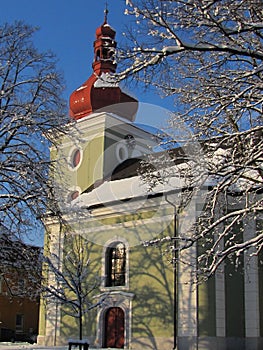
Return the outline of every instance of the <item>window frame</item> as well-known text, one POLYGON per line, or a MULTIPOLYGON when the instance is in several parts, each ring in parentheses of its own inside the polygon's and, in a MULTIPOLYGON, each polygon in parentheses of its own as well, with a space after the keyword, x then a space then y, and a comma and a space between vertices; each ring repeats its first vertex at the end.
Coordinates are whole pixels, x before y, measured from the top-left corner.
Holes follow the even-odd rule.
POLYGON ((103 276, 102 281, 102 289, 127 289, 129 286, 129 249, 128 245, 126 241, 122 239, 114 239, 109 242, 104 246, 102 260, 102 272, 103 276), (111 257, 113 250, 118 244, 122 244, 123 245, 125 250, 124 257, 124 270, 123 274, 124 282, 121 284, 116 284, 111 280, 110 273, 112 270, 112 259, 111 257))

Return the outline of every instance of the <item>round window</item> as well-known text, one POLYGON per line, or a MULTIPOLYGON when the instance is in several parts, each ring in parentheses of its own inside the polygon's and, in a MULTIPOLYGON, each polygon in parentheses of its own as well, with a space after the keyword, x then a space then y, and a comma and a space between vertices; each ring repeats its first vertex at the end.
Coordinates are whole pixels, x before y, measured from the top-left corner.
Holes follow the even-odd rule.
POLYGON ((72 191, 68 196, 68 201, 69 203, 74 200, 79 196, 79 191, 75 190, 77 191, 72 191))
POLYGON ((81 149, 77 148, 73 148, 75 149, 71 150, 69 157, 69 165, 71 169, 75 169, 75 168, 79 167, 80 164, 82 159, 82 154, 81 149))
POLYGON ((80 151, 79 149, 78 149, 74 151, 72 157, 72 163, 73 167, 77 167, 75 166, 79 165, 80 161, 80 156, 81 158, 80 151))

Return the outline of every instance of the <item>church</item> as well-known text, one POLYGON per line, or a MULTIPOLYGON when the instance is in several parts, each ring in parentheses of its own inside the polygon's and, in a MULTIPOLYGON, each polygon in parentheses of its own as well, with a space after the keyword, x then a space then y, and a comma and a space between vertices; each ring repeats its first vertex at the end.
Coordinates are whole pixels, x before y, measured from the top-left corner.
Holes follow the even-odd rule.
MULTIPOLYGON (((144 245, 143 242, 176 235, 189 226, 198 214, 200 197, 193 199, 190 216, 178 214, 176 210, 180 190, 185 186, 184 180, 175 176, 163 183, 157 183, 152 189, 140 175, 140 166, 145 159, 154 168, 155 151, 160 141, 159 135, 136 123, 136 114, 139 102, 120 88, 114 77, 116 70, 115 53, 116 47, 115 31, 108 23, 107 12, 103 24, 96 29, 92 75, 70 95, 70 117, 77 122, 72 134, 76 137, 63 137, 59 149, 51 149, 51 157, 58 162, 56 179, 60 184, 55 187, 66 224, 61 230, 61 225, 55 217, 46 217, 46 229, 45 252, 59 257, 58 269, 62 272, 66 262, 67 236, 82 237, 82 252, 88 250, 90 269, 87 279, 97 279, 96 288, 92 289, 90 297, 95 306, 82 316, 83 339, 88 339, 90 349, 114 348, 135 349, 185 350, 210 349, 258 349, 262 346, 263 322, 262 312, 263 272, 255 258, 250 264, 252 268, 232 278, 228 275, 217 273, 212 278, 200 285, 192 283, 197 247, 193 246, 184 253, 183 264, 172 265, 174 251, 165 251, 164 246, 144 245)), ((41 299, 38 344, 50 346, 67 345, 69 339, 79 339, 79 326, 77 320, 66 312, 68 306, 55 299, 41 299)), ((47 269, 46 276, 48 283, 54 283, 54 277, 47 269)), ((255 229, 253 222, 251 227, 246 226, 247 234, 255 229)), ((173 151, 173 158, 180 150, 175 147, 173 151)), ((184 166, 173 161, 172 167, 184 166)))

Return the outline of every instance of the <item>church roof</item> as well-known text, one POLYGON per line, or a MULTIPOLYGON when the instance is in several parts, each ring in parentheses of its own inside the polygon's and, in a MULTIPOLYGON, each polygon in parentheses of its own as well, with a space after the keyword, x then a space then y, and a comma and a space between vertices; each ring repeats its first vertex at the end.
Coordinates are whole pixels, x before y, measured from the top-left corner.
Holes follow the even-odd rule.
MULTIPOLYGON (((152 197, 171 192, 181 191, 186 185, 185 179, 180 177, 180 172, 175 170, 185 165, 183 163, 172 166, 169 170, 173 175, 165 178, 161 178, 159 182, 154 184, 154 185, 147 181, 140 175, 135 175, 135 170, 131 176, 123 178, 119 176, 108 181, 106 181, 100 184, 92 190, 86 193, 82 193, 78 198, 74 200, 71 204, 75 209, 82 207, 91 207, 109 203, 140 199, 147 197, 152 197), (173 174, 179 174, 177 176, 173 174)), ((136 169, 136 164, 138 167, 138 160, 129 159, 130 169, 136 169)), ((159 176, 159 171, 152 174, 159 176)))
POLYGON ((146 182, 144 182, 140 176, 133 176, 133 177, 121 179, 113 181, 107 181, 102 184, 88 193, 84 193, 71 203, 76 207, 92 207, 97 205, 122 201, 126 201, 129 199, 137 199, 157 195, 166 192, 174 191, 176 188, 181 189, 183 185, 182 181, 179 179, 174 177, 168 180, 166 184, 158 184, 154 189, 150 189, 146 182))

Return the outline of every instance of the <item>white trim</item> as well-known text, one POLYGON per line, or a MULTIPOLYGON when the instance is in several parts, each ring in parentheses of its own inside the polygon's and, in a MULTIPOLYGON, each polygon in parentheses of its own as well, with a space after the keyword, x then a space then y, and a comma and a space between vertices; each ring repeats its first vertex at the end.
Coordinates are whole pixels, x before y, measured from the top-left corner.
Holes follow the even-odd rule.
POLYGON ((70 148, 70 149, 68 157, 68 167, 70 171, 74 171, 78 170, 82 163, 83 157, 83 150, 81 146, 79 144, 78 146, 74 145, 70 148), (79 151, 80 153, 80 159, 79 163, 75 166, 73 164, 73 160, 75 152, 76 152, 79 151))
MULTIPOLYGON (((58 338, 60 337, 61 333, 61 305, 58 301, 54 301, 51 299, 46 299, 45 325, 45 339, 52 339, 53 344, 52 345, 56 346, 58 342, 58 338)), ((49 237, 50 237, 49 248, 50 257, 52 258, 52 254, 56 255, 60 260, 54 262, 60 264, 60 266, 55 266, 62 272, 62 264, 59 263, 63 261, 63 251, 65 234, 60 230, 61 228, 59 223, 52 224, 51 229, 49 237)), ((53 284, 55 277, 53 272, 49 270, 48 275, 48 279, 47 283, 53 284)), ((50 231, 47 228, 46 232, 50 231)))

